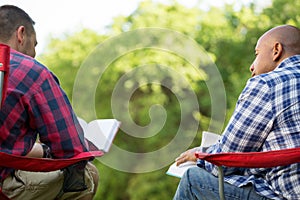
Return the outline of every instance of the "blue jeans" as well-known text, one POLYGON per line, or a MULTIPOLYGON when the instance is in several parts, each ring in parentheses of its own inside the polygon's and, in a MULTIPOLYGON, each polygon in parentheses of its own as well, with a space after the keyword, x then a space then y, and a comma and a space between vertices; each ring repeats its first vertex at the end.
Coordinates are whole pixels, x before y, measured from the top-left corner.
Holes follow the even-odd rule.
MULTIPOLYGON (((201 168, 197 167, 189 168, 182 177, 173 200, 189 200, 193 199, 202 200, 215 200, 219 199, 218 182, 218 178, 214 176, 205 170, 201 168)), ((256 193, 251 185, 240 188, 230 184, 224 182, 224 193, 226 200, 267 200, 267 198, 261 196, 256 193)))

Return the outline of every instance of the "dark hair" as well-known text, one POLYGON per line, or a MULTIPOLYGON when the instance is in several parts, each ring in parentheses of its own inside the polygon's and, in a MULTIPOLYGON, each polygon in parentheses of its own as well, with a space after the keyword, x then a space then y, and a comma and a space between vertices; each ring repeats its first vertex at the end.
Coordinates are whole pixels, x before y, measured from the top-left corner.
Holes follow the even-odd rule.
POLYGON ((16 31, 18 27, 23 26, 25 27, 26 34, 30 34, 35 31, 34 30, 33 26, 35 23, 29 15, 23 10, 15 6, 11 5, 4 5, 0 7, 0 40, 4 42, 6 42, 11 38, 12 34, 16 31))

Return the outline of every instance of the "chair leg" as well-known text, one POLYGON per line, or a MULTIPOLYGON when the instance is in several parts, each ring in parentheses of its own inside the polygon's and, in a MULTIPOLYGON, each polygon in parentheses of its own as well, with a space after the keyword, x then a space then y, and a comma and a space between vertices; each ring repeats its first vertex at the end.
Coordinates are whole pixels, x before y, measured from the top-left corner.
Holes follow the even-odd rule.
MULTIPOLYGON (((2 86, 4 83, 4 72, 0 71, 0 85, 2 86)), ((2 99, 1 101, 3 94, 2 93, 2 89, 1 87, 0 96, 0 106, 1 108, 2 99)), ((0 67, 4 66, 2 65, 4 64, 0 63, 0 67)))
POLYGON ((222 166, 218 166, 218 170, 219 174, 218 172, 219 180, 219 192, 220 200, 225 200, 224 191, 224 175, 222 166))

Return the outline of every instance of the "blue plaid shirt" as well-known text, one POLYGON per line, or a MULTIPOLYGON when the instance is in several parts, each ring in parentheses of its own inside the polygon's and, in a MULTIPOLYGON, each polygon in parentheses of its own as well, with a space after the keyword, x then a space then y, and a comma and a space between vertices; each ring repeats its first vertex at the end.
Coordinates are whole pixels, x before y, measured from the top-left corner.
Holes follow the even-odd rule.
MULTIPOLYGON (((219 142, 208 149, 208 153, 227 152, 251 152, 275 150, 298 147, 300 146, 300 54, 286 59, 274 70, 268 73, 256 76, 248 80, 247 84, 239 98, 234 112, 219 142)), ((224 169, 225 177, 225 181, 233 185, 240 187, 252 183, 257 193, 270 199, 279 199, 300 200, 300 163, 282 167, 277 167, 268 169, 260 168, 253 169, 227 168, 224 169)), ((199 160, 198 165, 217 176, 217 168, 211 164, 207 162, 199 160)))

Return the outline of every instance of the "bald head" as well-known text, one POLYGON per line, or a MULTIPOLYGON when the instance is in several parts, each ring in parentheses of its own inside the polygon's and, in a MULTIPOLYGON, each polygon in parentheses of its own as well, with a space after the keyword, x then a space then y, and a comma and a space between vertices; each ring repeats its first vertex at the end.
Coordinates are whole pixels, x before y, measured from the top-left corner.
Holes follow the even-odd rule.
POLYGON ((300 30, 296 27, 289 25, 282 25, 271 29, 264 34, 260 37, 255 48, 255 53, 256 57, 254 61, 250 67, 250 70, 253 76, 254 76, 272 71, 285 59, 292 56, 296 55, 300 55, 300 30))
POLYGON ((281 44, 283 48, 283 55, 281 55, 285 58, 289 57, 293 55, 300 54, 300 30, 296 27, 289 25, 281 25, 283 26, 278 26, 266 32, 260 39, 261 40, 263 39, 271 45, 273 45, 277 43, 281 44))

